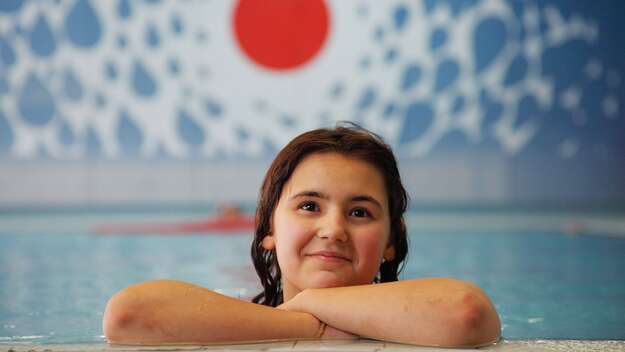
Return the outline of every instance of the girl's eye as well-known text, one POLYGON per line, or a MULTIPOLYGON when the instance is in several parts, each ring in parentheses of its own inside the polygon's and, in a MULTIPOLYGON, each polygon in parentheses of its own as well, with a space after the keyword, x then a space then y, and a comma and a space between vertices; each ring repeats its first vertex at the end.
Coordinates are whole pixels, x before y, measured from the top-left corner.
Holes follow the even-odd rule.
POLYGON ((370 214, 366 209, 362 208, 355 208, 357 209, 353 209, 350 213, 351 216, 358 217, 370 217, 370 214))
POLYGON ((299 208, 306 211, 319 211, 319 206, 314 202, 305 202, 300 205, 299 208))

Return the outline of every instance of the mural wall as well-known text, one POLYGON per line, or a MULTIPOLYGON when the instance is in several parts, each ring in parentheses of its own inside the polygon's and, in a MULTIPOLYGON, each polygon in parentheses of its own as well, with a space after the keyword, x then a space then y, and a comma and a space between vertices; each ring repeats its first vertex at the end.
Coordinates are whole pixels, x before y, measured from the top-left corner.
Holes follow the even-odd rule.
POLYGON ((243 0, 237 1, 9 1, 0 1, 0 159, 6 169, 25 162, 45 161, 48 165, 103 160, 111 162, 133 160, 154 162, 181 161, 209 165, 225 161, 248 162, 270 159, 294 134, 348 119, 379 133, 392 145, 408 170, 415 165, 471 163, 471 170, 503 172, 506 199, 587 199, 612 201, 625 200, 625 26, 620 18, 625 12, 623 1, 404 1, 243 0))

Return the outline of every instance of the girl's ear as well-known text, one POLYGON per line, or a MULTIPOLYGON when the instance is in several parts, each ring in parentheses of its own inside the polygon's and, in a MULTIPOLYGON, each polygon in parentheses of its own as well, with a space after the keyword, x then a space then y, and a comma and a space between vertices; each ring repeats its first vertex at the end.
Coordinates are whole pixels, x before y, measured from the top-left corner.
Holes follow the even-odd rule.
POLYGON ((263 239, 261 243, 262 247, 267 250, 270 251, 274 249, 275 249, 275 241, 273 236, 269 234, 263 238, 263 239))
POLYGON ((392 261, 395 257, 395 249, 393 245, 389 245, 384 251, 383 256, 384 260, 388 262, 388 261, 392 261))

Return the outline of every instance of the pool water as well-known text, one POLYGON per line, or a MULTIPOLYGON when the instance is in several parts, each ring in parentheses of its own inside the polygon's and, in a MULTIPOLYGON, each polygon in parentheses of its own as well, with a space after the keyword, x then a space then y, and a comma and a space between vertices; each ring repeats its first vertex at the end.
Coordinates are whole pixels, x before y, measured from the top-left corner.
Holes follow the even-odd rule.
MULTIPOLYGON (((17 231, 23 226, 4 226, 0 215, 0 343, 49 343, 102 342, 101 319, 107 299, 117 291, 133 283, 156 278, 170 278, 188 281, 237 297, 248 298, 259 291, 249 256, 251 234, 175 236, 98 236, 91 234, 84 222, 46 227, 47 222, 62 221, 52 216, 34 217, 41 225, 34 227, 24 220, 25 232, 17 231)), ((482 231, 477 227, 447 230, 432 228, 411 230, 409 259, 401 278, 435 277, 440 276, 469 280, 481 286, 491 297, 502 319, 504 339, 625 339, 625 239, 597 236, 573 236, 551 229, 531 229, 531 217, 523 230, 482 231)), ((409 214, 408 224, 415 223, 418 214, 409 214)))

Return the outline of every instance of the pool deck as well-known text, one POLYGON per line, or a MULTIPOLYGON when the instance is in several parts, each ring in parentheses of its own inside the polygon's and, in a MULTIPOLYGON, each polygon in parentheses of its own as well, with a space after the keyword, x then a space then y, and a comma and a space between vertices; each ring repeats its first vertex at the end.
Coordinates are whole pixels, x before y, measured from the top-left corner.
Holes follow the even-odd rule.
MULTIPOLYGON (((102 343, 94 344, 57 344, 35 345, 31 344, 17 345, 6 345, 0 344, 0 352, 56 352, 65 351, 69 352, 86 351, 128 352, 145 351, 210 351, 214 350, 227 351, 243 351, 247 352, 254 351, 278 352, 329 351, 364 352, 373 352, 444 351, 457 351, 461 349, 445 348, 423 347, 370 340, 361 339, 353 341, 291 341, 264 343, 199 346, 194 345, 170 346, 115 346, 102 343)), ((625 340, 599 340, 595 341, 581 340, 516 340, 508 341, 504 340, 494 345, 478 348, 479 350, 498 351, 619 351, 625 351, 625 340)))

